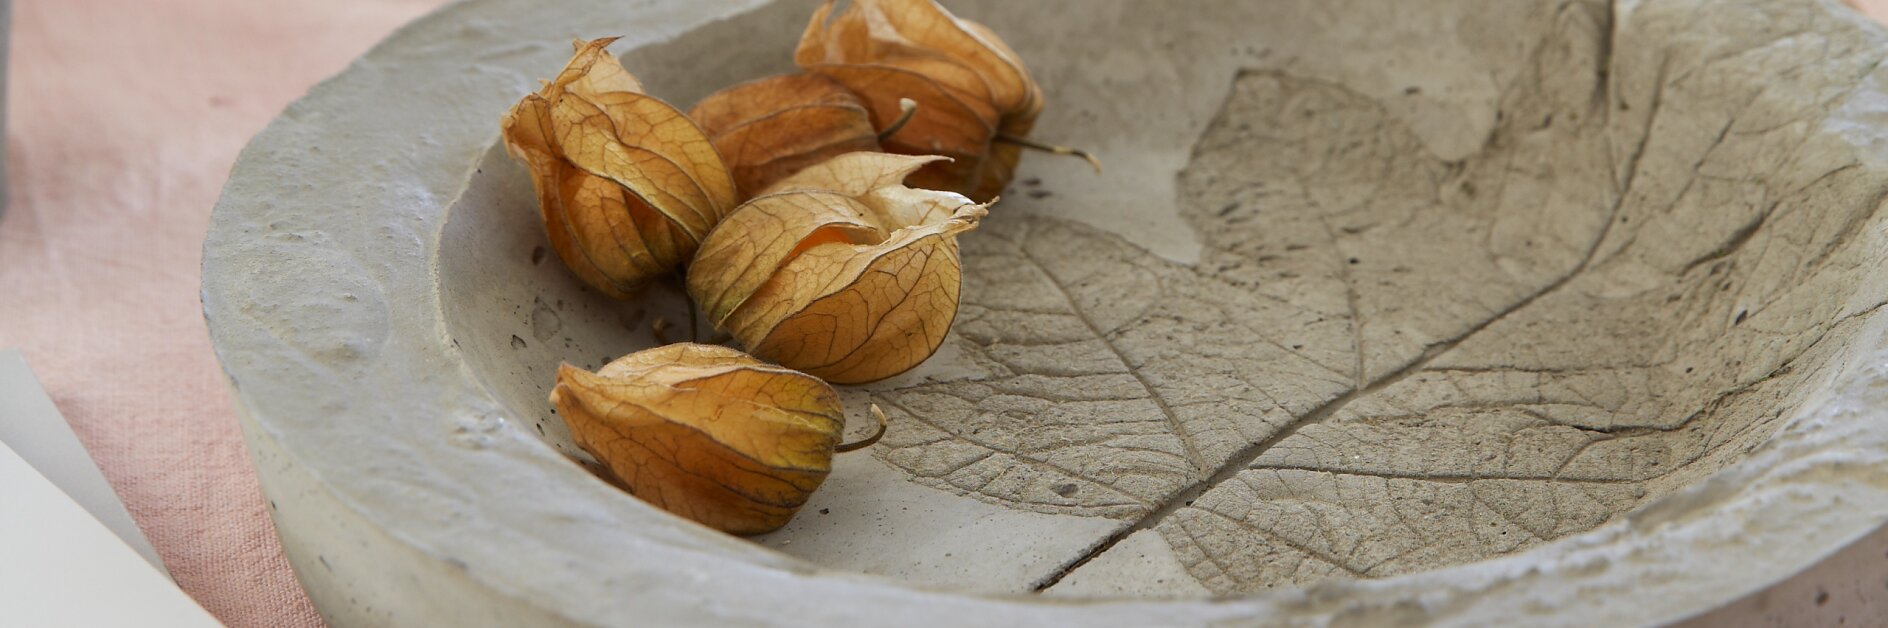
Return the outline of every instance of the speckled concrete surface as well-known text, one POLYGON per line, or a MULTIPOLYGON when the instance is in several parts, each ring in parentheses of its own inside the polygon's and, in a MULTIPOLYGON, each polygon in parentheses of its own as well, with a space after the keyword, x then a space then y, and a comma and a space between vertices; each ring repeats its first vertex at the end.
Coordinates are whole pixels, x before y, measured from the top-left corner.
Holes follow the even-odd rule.
POLYGON ((626 33, 625 58, 656 94, 685 104, 717 86, 781 67, 805 4, 538 8, 474 0, 422 21, 298 105, 251 146, 227 190, 206 248, 206 310, 243 414, 289 553, 325 615, 354 624, 425 620, 816 624, 858 614, 970 624, 1063 621, 1118 625, 1233 623, 1643 623, 1680 619, 1771 585, 1874 529, 1888 511, 1881 334, 1880 203, 1888 182, 1881 144, 1881 31, 1833 4, 1686 1, 1384 4, 1379 2, 1225 3, 1220 11, 1148 13, 1140 3, 957 3, 964 13, 998 24, 1037 72, 1053 102, 1038 135, 1095 148, 1115 170, 1101 180, 1064 161, 1028 160, 1017 193, 965 244, 965 315, 943 356, 909 376, 847 393, 894 409, 894 429, 872 458, 845 463, 814 511, 755 546, 659 514, 584 473, 540 401, 556 358, 586 364, 650 342, 631 321, 675 308, 660 290, 629 306, 603 302, 537 259, 519 172, 493 154, 492 116, 559 61, 568 37, 626 33), (1096 601, 979 595, 1039 591, 1152 594, 1096 601), (362 103, 394 87, 444 100, 362 103), (1205 591, 1239 597, 1173 602, 1205 591))

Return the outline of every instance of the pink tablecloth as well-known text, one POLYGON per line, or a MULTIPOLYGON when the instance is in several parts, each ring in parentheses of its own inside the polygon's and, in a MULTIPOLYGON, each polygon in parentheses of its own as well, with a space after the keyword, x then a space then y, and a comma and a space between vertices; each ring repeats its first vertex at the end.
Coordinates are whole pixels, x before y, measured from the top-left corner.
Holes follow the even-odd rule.
POLYGON ((7 107, 8 207, 0 218, 0 347, 18 346, 183 588, 230 626, 320 626, 281 554, 206 337, 198 300, 199 249, 212 206, 240 147, 286 105, 317 81, 338 71, 399 25, 440 3, 434 0, 16 0, 7 107))
MULTIPOLYGON (((19 346, 181 586, 230 626, 312 626, 320 623, 281 555, 206 338, 198 302, 199 247, 211 207, 240 146, 286 104, 399 25, 443 0, 28 0, 16 3, 7 117, 10 205, 0 220, 0 347, 19 346)), ((1878 17, 1888 17, 1888 0, 1857 0, 1878 17)))

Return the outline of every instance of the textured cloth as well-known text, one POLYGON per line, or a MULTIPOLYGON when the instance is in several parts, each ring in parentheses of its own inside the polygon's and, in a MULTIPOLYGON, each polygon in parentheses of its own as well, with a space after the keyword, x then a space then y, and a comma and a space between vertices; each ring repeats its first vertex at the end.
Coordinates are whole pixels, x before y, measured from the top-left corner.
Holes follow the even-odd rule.
POLYGON ((1846 0, 1846 3, 1857 8, 1870 17, 1879 21, 1888 22, 1888 0, 1846 0))
POLYGON ((0 347, 18 347, 183 589, 229 626, 317 626, 321 624, 282 556, 204 329, 198 297, 200 250, 210 211, 241 146, 287 104, 400 25, 440 3, 433 0, 15 0, 7 104, 8 206, 0 216, 0 347))

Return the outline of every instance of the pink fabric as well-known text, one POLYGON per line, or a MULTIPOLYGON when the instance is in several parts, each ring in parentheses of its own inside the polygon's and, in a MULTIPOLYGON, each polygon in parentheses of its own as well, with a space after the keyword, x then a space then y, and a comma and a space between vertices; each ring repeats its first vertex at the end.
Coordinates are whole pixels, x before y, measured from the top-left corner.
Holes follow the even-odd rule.
POLYGON ((1878 21, 1888 22, 1888 0, 1845 0, 1847 4, 1851 5, 1870 17, 1878 21))
POLYGON ((241 145, 313 83, 337 72, 394 28, 440 3, 429 0, 15 0, 7 110, 8 206, 0 217, 0 347, 19 347, 184 590, 230 627, 321 625, 282 556, 206 336, 198 302, 199 250, 211 208, 241 145))

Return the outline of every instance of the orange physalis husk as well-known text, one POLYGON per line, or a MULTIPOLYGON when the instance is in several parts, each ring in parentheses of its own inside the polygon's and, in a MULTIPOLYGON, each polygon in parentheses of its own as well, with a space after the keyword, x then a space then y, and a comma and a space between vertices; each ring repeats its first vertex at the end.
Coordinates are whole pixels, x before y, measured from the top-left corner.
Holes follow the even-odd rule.
MULTIPOLYGON (((858 444, 840 445, 845 418, 836 392, 819 378, 761 362, 736 350, 713 345, 677 344, 646 350, 615 360, 595 373, 562 364, 550 400, 564 419, 578 445, 598 459, 633 494, 657 507, 728 533, 757 534, 775 530, 787 523, 829 474, 834 453, 870 445, 877 436, 858 444)), ((884 416, 873 407, 883 435, 884 416)))
POLYGON ((956 315, 962 270, 955 236, 974 228, 987 210, 958 193, 908 188, 901 182, 919 168, 944 159, 863 152, 841 155, 782 180, 732 214, 704 243, 690 269, 687 289, 714 325, 728 331, 756 356, 841 384, 870 382, 895 375, 918 365, 937 350, 956 315))
POLYGON ((528 167, 538 195, 540 213, 553 250, 582 281, 608 295, 622 299, 653 277, 668 274, 692 256, 702 238, 737 204, 734 182, 705 134, 678 109, 643 93, 640 85, 605 49, 614 37, 574 43, 575 54, 565 69, 538 92, 526 96, 500 120, 507 151, 528 167))
POLYGON ((933 0, 857 0, 835 16, 833 0, 829 0, 813 16, 795 52, 795 62, 804 70, 833 78, 859 95, 880 130, 901 116, 900 99, 913 99, 919 108, 909 124, 880 141, 886 151, 914 155, 945 155, 953 161, 930 163, 909 179, 915 187, 955 191, 983 203, 995 197, 1009 182, 1020 159, 1020 144, 998 138, 1026 138, 1044 105, 1043 93, 1014 52, 982 24, 956 18, 933 0))
POLYGON ((847 152, 879 150, 878 135, 865 108, 854 94, 828 77, 811 74, 790 74, 757 79, 715 92, 698 103, 688 114, 706 132, 730 170, 743 199, 808 166, 847 152))

